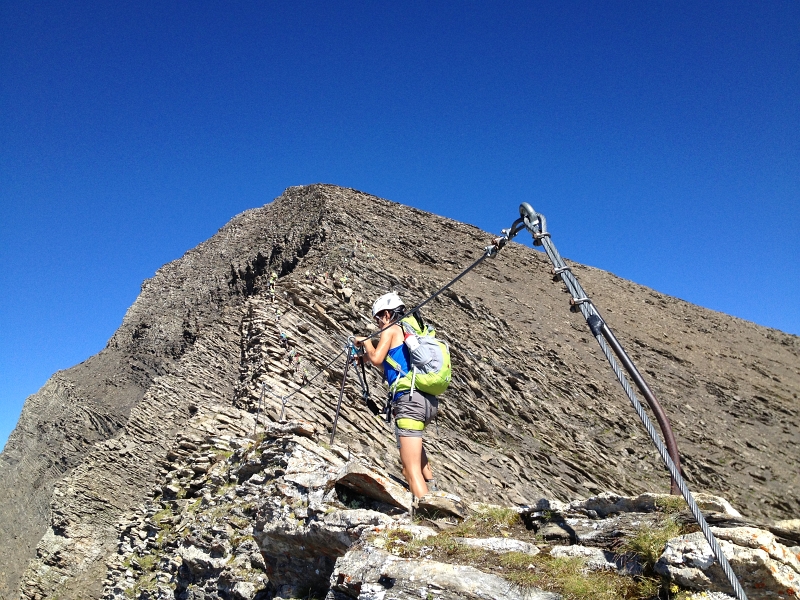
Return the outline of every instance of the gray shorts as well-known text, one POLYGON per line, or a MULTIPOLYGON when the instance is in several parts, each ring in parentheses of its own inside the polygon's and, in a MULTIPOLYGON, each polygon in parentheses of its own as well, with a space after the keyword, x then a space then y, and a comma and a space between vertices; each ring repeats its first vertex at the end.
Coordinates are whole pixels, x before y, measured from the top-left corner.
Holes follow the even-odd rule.
POLYGON ((397 399, 392 405, 392 413, 395 419, 395 432, 398 449, 400 446, 400 437, 422 437, 424 429, 430 422, 436 418, 438 411, 438 399, 434 396, 414 389, 413 396, 406 392, 397 399))

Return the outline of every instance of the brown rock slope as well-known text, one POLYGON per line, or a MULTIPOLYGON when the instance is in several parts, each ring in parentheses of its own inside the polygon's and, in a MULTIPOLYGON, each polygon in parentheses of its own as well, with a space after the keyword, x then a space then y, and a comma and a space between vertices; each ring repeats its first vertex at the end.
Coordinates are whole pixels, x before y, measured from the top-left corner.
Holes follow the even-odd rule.
MULTIPOLYGON (((255 410, 262 381, 280 397, 335 356, 344 337, 369 328, 369 307, 374 296, 393 288, 415 304, 478 257, 492 236, 477 229, 352 190, 318 185, 289 189, 273 203, 237 216, 211 239, 164 267, 147 283, 105 350, 78 366, 55 375, 27 404, 0 460, 0 596, 11 596, 21 582, 25 596, 98 597, 107 556, 116 549, 114 523, 164 480, 164 462, 191 415, 230 404, 255 410), (267 286, 271 269, 280 274, 273 303, 267 286), (22 576, 38 542, 38 556, 22 576)), ((627 494, 668 490, 668 476, 579 314, 570 313, 562 284, 553 282, 544 255, 513 243, 495 259, 485 262, 424 311, 451 345, 455 369, 453 386, 442 397, 442 413, 429 445, 442 487, 474 499, 522 503, 544 496, 567 500, 605 489, 627 494)), ((597 269, 575 265, 574 271, 645 375, 672 418, 691 489, 724 495, 748 516, 794 518, 800 513, 798 490, 800 339, 676 300, 597 269)), ((360 391, 351 385, 343 408, 338 440, 397 472, 393 436, 359 404, 360 391)), ((287 412, 329 426, 341 376, 340 361, 290 401, 287 412)), ((277 419, 280 402, 268 395, 265 417, 277 419)), ((377 397, 381 385, 373 373, 369 379, 377 397)), ((220 426, 237 429, 223 415, 220 426)))

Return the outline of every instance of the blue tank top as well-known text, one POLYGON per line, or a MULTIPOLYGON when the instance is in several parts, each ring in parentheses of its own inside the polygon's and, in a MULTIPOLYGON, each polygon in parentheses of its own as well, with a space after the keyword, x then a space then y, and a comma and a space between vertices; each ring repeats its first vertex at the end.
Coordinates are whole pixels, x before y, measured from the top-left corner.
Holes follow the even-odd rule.
MULTIPOLYGON (((400 365, 402 372, 401 374, 385 360, 382 364, 384 375, 391 389, 398 377, 402 377, 411 370, 410 363, 410 358, 409 351, 404 343, 388 350, 388 355, 400 365)), ((404 392, 396 392, 395 397, 404 392)))

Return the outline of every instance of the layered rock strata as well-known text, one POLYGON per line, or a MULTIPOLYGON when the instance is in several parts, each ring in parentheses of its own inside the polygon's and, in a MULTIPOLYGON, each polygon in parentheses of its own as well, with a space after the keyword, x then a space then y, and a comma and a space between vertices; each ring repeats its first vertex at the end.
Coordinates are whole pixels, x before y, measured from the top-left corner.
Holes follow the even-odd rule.
MULTIPOLYGON (((457 522, 446 515, 418 514, 416 520, 397 506, 409 503, 408 493, 363 455, 353 455, 344 447, 319 445, 313 424, 293 421, 271 425, 255 439, 217 433, 198 440, 195 434, 180 434, 176 441, 185 451, 169 464, 164 487, 154 490, 154 498, 118 524, 118 551, 108 562, 108 576, 104 582, 104 600, 140 599, 245 600, 324 597, 328 600, 403 600, 412 598, 556 600, 569 581, 547 580, 551 591, 520 585, 509 572, 493 569, 490 555, 512 554, 522 560, 523 571, 542 568, 541 556, 579 563, 589 580, 594 572, 612 573, 623 580, 648 578, 657 589, 653 568, 679 586, 691 590, 728 591, 728 585, 700 533, 689 533, 669 540, 655 566, 631 551, 638 547, 630 541, 688 514, 672 497, 660 493, 628 497, 608 493, 567 503, 548 498, 510 509, 473 502, 468 512, 485 520, 499 537, 482 537, 467 527, 462 531, 470 537, 449 537, 447 544, 436 544, 457 522), (447 553, 432 556, 436 548, 447 548, 447 553), (515 511, 521 521, 511 527, 515 511)), ((713 528, 750 599, 793 599, 798 589, 800 545, 800 531, 784 531, 791 538, 779 538, 765 529, 742 525, 742 516, 722 498, 700 494, 697 499, 708 518, 729 526, 713 528)), ((191 422, 195 432, 198 422, 214 420, 201 414, 191 422)))
MULTIPOLYGON (((12 596, 20 586, 25 597, 99 597, 105 560, 116 550, 115 523, 146 498, 154 484, 160 487, 172 453, 179 451, 175 437, 197 414, 217 411, 232 436, 242 433, 223 409, 257 412, 261 387, 268 386, 258 418, 274 422, 282 411, 328 429, 341 377, 341 361, 329 365, 302 390, 296 391, 339 353, 347 336, 370 329, 369 307, 374 297, 392 288, 413 305, 475 260, 492 237, 477 229, 352 190, 318 185, 289 189, 273 203, 238 216, 211 238, 151 278, 102 353, 52 378, 27 404, 0 460, 0 594, 12 596)), ((668 489, 667 475, 580 317, 569 312, 562 285, 552 281, 547 260, 531 248, 512 243, 495 259, 484 263, 423 311, 451 346, 455 367, 453 384, 443 397, 441 415, 429 448, 442 487, 466 497, 522 506, 539 497, 566 500, 610 490, 629 495, 668 489)), ((573 269, 635 360, 672 418, 691 488, 725 495, 752 517, 792 519, 799 515, 799 338, 690 305, 592 268, 574 264, 573 269)), ((395 476, 399 475, 392 434, 360 405, 361 391, 352 380, 347 384, 337 442, 395 476)), ((382 389, 377 372, 367 375, 372 391, 382 389)))

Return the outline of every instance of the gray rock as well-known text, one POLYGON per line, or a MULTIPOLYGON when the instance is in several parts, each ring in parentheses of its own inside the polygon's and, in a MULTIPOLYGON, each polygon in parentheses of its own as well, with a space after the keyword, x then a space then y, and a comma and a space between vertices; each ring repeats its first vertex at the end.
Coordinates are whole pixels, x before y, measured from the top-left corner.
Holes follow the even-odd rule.
POLYGON ((501 598, 509 600, 557 600, 561 596, 534 589, 527 590, 523 593, 515 586, 495 575, 484 573, 472 567, 446 564, 433 561, 420 561, 399 558, 376 548, 367 548, 363 550, 352 550, 338 560, 330 580, 331 589, 353 598, 381 598, 385 599, 411 597, 425 598, 430 589, 452 597, 485 600, 495 600, 501 598), (361 596, 365 592, 370 595, 361 596))
POLYGON ((412 499, 412 494, 393 481, 369 468, 357 461, 349 461, 341 470, 332 481, 349 488, 364 496, 410 511, 412 499))
POLYGON ((780 520, 775 522, 774 525, 778 528, 800 533, 800 519, 787 519, 785 520, 780 520))
POLYGON ((597 548, 578 545, 572 545, 570 546, 556 546, 550 549, 550 556, 555 557, 581 558, 585 560, 587 568, 594 571, 601 570, 610 570, 617 571, 626 575, 641 575, 643 571, 641 565, 631 558, 620 556, 613 552, 597 548))
POLYGON ((480 548, 489 551, 498 553, 517 552, 533 555, 539 554, 540 550, 536 545, 521 541, 509 538, 455 538, 460 543, 472 547, 480 548))
POLYGON ((443 492, 437 491, 435 492, 430 492, 416 501, 415 507, 415 511, 424 514, 434 516, 453 516, 460 519, 464 518, 467 512, 466 507, 460 497, 456 495, 443 492))
POLYGON ((249 582, 243 582, 241 581, 234 584, 232 588, 232 595, 235 600, 252 600, 255 596, 256 590, 255 585, 249 582))
MULTIPOLYGON (((798 567, 798 557, 776 542, 773 535, 766 531, 744 528, 725 529, 711 528, 719 540, 721 547, 749 598, 756 600, 771 598, 790 597, 788 590, 800 590, 800 571, 798 567)), ((657 572, 671 578, 680 585, 690 589, 720 591, 729 591, 729 584, 701 532, 697 532, 670 540, 655 567, 657 572)))
POLYGON ((300 419, 295 419, 282 422, 267 424, 264 429, 264 434, 271 437, 277 437, 283 435, 298 435, 310 438, 316 438, 319 432, 318 427, 313 423, 300 419))
POLYGON ((184 564, 195 577, 208 577, 210 573, 220 571, 224 568, 227 561, 225 557, 216 558, 212 558, 210 554, 193 545, 178 548, 178 554, 181 558, 184 564))

